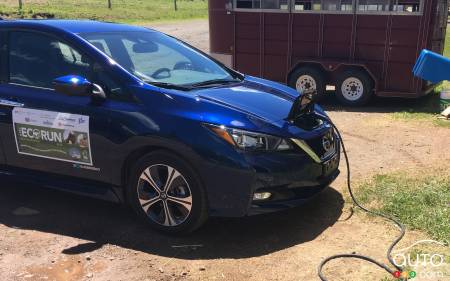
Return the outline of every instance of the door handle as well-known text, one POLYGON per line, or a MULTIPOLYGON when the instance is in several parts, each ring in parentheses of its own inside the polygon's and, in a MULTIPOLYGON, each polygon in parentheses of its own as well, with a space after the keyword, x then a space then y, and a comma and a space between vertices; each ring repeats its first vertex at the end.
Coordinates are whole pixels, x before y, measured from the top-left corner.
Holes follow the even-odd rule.
POLYGON ((13 107, 24 107, 24 104, 22 103, 17 102, 9 100, 1 99, 0 100, 0 106, 13 107))

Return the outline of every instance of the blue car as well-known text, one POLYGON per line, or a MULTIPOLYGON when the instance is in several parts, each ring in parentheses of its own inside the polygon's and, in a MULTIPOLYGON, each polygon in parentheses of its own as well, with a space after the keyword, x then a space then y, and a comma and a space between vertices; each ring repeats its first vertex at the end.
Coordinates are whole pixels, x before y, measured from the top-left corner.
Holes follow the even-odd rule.
POLYGON ((127 203, 147 222, 156 229, 168 233, 186 233, 197 229, 211 216, 239 217, 276 211, 300 205, 330 185, 338 175, 340 148, 332 126, 319 106, 310 103, 307 114, 293 114, 303 95, 284 85, 239 73, 226 67, 202 52, 175 38, 147 28, 91 21, 51 20, 2 20, 0 24, 0 175, 35 185, 58 189, 120 203, 127 203))

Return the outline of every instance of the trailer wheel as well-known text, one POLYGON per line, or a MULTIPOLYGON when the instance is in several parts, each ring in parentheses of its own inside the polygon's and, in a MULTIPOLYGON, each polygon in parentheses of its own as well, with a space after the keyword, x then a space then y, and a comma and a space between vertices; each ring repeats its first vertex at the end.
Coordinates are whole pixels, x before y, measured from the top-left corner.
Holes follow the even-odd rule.
POLYGON ((337 97, 342 104, 352 106, 361 106, 366 104, 370 99, 372 95, 373 91, 373 84, 369 76, 365 73, 361 71, 353 69, 355 70, 349 70, 344 72, 338 76, 336 84, 336 93, 337 97))
POLYGON ((306 90, 315 89, 317 92, 315 99, 317 101, 321 100, 324 96, 325 92, 325 84, 323 75, 320 71, 315 68, 311 67, 300 67, 295 70, 290 76, 290 78, 288 82, 289 86, 295 89, 299 92, 306 90))

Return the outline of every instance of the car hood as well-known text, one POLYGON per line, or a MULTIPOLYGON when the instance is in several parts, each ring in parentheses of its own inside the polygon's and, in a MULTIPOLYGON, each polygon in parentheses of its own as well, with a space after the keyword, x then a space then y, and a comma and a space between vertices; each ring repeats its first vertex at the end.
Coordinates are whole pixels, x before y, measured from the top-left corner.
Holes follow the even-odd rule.
POLYGON ((292 106, 294 100, 298 93, 292 89, 280 84, 251 77, 246 77, 244 81, 239 83, 226 85, 221 87, 204 89, 196 92, 197 97, 216 103, 253 116, 262 119, 271 123, 277 123, 287 117, 292 106))
MULTIPOLYGON (((214 124, 285 137, 298 137, 304 139, 315 137, 326 129, 326 124, 312 130, 303 129, 286 120, 292 107, 294 101, 299 95, 296 90, 275 82, 249 76, 245 76, 244 81, 232 84, 205 88, 187 92, 173 89, 159 89, 160 95, 148 95, 148 90, 155 90, 154 86, 144 84, 135 88, 139 98, 149 109, 152 114, 159 112, 159 116, 167 115, 180 117, 184 119, 196 120, 202 123, 214 124)), ((315 105, 315 111, 326 117, 326 114, 319 105, 315 105)))

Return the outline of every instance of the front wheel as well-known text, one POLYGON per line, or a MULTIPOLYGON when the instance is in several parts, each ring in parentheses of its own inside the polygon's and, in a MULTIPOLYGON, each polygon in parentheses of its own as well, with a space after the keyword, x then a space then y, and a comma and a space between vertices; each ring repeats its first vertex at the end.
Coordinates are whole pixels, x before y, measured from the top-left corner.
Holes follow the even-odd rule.
POLYGON ((130 178, 127 190, 127 198, 129 203, 138 215, 153 228, 166 233, 189 233, 200 227, 207 219, 206 197, 200 181, 191 167, 183 160, 174 154, 163 151, 157 151, 149 154, 140 159, 131 169, 130 178))

